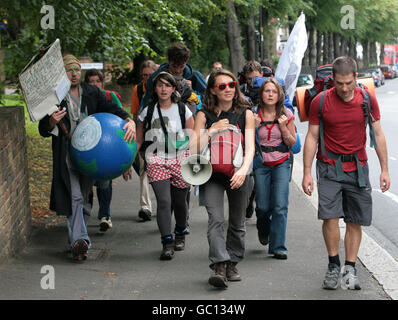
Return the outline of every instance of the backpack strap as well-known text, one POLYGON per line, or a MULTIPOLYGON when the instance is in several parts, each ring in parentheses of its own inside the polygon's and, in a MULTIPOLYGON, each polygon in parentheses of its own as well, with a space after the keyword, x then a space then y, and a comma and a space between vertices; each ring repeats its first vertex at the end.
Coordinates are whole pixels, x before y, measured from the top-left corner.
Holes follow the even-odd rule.
POLYGON ((178 101, 178 106, 179 114, 181 122, 182 129, 185 129, 185 121, 186 123, 185 116, 186 108, 185 104, 181 101, 178 101))
POLYGON ((372 108, 370 95, 368 91, 361 87, 361 92, 364 98, 362 105, 363 110, 365 118, 365 130, 367 125, 369 126, 370 146, 374 148, 378 148, 377 147, 373 125, 371 119, 371 114, 373 110, 372 108))
POLYGON ((277 151, 284 153, 286 153, 290 151, 289 147, 285 144, 280 144, 282 145, 274 146, 266 146, 260 145, 263 152, 268 153, 272 152, 277 151))
POLYGON ((321 96, 319 106, 318 116, 320 120, 320 135, 319 133, 320 138, 321 150, 323 156, 326 156, 324 141, 324 127, 322 115, 323 102, 325 94, 325 92, 324 90, 321 94, 321 96))
POLYGON ((108 100, 112 101, 112 99, 111 95, 110 90, 105 90, 105 93, 108 100))

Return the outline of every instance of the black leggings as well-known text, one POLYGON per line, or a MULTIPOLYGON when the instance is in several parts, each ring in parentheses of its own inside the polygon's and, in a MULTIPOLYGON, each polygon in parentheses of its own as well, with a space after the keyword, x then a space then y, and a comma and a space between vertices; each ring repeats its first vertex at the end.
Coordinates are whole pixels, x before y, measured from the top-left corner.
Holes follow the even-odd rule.
POLYGON ((152 182, 151 184, 155 194, 157 202, 157 224, 162 238, 171 234, 171 217, 172 213, 171 209, 173 205, 176 224, 176 229, 183 231, 186 228, 188 210, 186 198, 189 188, 182 189, 174 187, 170 182, 170 180, 160 180, 162 181, 152 182))

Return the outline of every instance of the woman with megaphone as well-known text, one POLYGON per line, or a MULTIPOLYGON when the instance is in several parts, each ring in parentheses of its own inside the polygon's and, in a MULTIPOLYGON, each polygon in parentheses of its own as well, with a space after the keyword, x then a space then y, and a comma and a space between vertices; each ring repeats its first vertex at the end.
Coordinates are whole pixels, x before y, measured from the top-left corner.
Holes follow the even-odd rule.
POLYGON ((202 109, 198 111, 195 121, 194 132, 191 141, 191 153, 203 153, 203 150, 209 149, 211 153, 210 160, 213 170, 212 174, 209 180, 200 186, 199 196, 201 205, 205 205, 209 219, 207 237, 208 235, 210 267, 214 272, 209 279, 209 283, 215 287, 224 288, 228 287, 228 281, 241 281, 236 265, 244 258, 245 246, 245 217, 248 195, 248 179, 254 154, 254 119, 249 103, 244 97, 237 85, 237 78, 228 70, 219 70, 211 73, 209 77, 202 109), (224 233, 224 192, 227 193, 229 209, 228 227, 226 239, 224 233), (234 139, 236 132, 238 132, 237 146, 228 138, 234 139), (233 154, 233 160, 229 155, 233 154), (241 159, 236 159, 239 155, 241 159))
POLYGON ((161 236, 161 240, 163 247, 160 257, 161 260, 172 260, 175 251, 183 250, 185 246, 185 238, 188 209, 186 199, 190 185, 181 177, 181 162, 189 155, 188 142, 188 137, 185 133, 185 129, 192 131, 194 123, 192 113, 186 105, 179 101, 179 95, 176 90, 177 84, 176 79, 170 74, 166 72, 160 72, 153 80, 153 93, 152 100, 141 112, 138 117, 137 146, 141 152, 145 152, 146 169, 149 182, 152 186, 157 202, 157 222, 161 236), (174 211, 176 225, 174 230, 175 238, 173 238, 171 228, 172 206, 174 211))

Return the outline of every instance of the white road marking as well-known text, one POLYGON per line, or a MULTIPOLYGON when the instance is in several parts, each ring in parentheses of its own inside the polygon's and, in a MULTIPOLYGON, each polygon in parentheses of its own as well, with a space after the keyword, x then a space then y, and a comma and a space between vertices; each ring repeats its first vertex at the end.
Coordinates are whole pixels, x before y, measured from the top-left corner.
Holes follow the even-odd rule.
POLYGON ((398 204, 398 196, 393 193, 392 193, 389 191, 384 192, 384 193, 379 189, 373 189, 371 190, 376 191, 388 197, 392 200, 398 204))
MULTIPOLYGON (((398 300, 398 261, 396 260, 372 238, 362 229, 362 239, 360 248, 358 253, 358 257, 367 269, 382 286, 387 295, 389 295, 392 300, 398 300)), ((303 167, 298 161, 294 160, 294 164, 292 176, 292 180, 299 188, 301 190, 302 179, 303 175, 303 167)), ((303 194, 310 202, 317 211, 318 207, 318 196, 316 182, 314 185, 314 191, 311 197, 309 197, 303 194)), ((345 224, 342 218, 339 222, 339 226, 341 230, 341 239, 344 239, 345 233, 345 224)), ((389 198, 398 203, 398 196, 390 192, 387 191, 382 194, 389 196, 389 198)), ((382 190, 374 189, 372 190, 381 192, 382 190)))

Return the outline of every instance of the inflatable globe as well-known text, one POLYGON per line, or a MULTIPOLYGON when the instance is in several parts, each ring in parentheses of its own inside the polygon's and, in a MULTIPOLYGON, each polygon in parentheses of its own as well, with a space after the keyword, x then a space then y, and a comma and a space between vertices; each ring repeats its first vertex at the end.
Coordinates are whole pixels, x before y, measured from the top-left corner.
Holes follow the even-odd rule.
POLYGON ((125 171, 131 167, 137 153, 137 145, 135 141, 128 143, 123 138, 125 133, 122 129, 126 122, 119 117, 109 113, 96 113, 84 119, 76 128, 72 136, 70 152, 71 160, 79 172, 96 180, 110 180, 122 175, 125 171))

